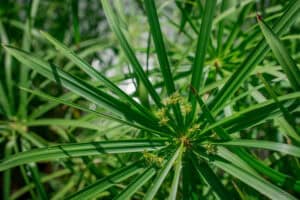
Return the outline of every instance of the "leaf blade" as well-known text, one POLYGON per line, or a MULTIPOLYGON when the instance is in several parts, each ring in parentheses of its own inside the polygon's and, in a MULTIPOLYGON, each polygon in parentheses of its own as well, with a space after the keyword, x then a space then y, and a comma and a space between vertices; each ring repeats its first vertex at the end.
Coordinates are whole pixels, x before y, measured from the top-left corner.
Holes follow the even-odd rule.
POLYGON ((197 173, 201 179, 203 179, 205 183, 213 189, 213 192, 216 197, 216 198, 221 199, 228 199, 226 200, 232 199, 229 192, 226 190, 224 186, 210 167, 207 163, 203 162, 199 163, 192 159, 192 162, 195 168, 197 173))
POLYGON ((156 169, 152 167, 150 167, 143 172, 134 180, 116 197, 115 196, 114 200, 125 200, 130 199, 133 194, 138 191, 138 189, 144 185, 151 177, 155 175, 156 171, 156 169))
MULTIPOLYGON (((252 50, 247 58, 241 64, 234 73, 233 73, 225 84, 217 94, 214 98, 209 105, 209 109, 213 111, 222 107, 223 107, 227 100, 232 97, 234 93, 239 87, 242 83, 250 74, 258 63, 262 60, 269 50, 267 47, 267 43, 263 40, 261 40, 256 47, 252 50)), ((273 28, 274 32, 280 36, 284 33, 291 24, 295 21, 296 17, 294 17, 298 12, 300 8, 300 1, 295 0, 290 2, 286 10, 279 20, 274 24, 276 24, 273 28)))
POLYGON ((151 151, 162 148, 165 144, 164 145, 165 140, 126 140, 122 141, 108 141, 85 143, 76 143, 64 144, 56 146, 46 147, 23 152, 13 155, 8 158, 1 161, 0 166, 0 172, 13 167, 31 162, 35 162, 49 160, 53 160, 63 158, 69 158, 81 156, 93 155, 97 155, 101 153, 118 153, 141 152, 145 150, 151 151))
POLYGON ((150 200, 154 198, 154 197, 164 180, 172 166, 175 161, 179 155, 182 150, 182 146, 181 145, 167 162, 161 169, 158 173, 156 177, 152 183, 150 187, 145 195, 144 199, 146 200, 150 200))
MULTIPOLYGON (((212 27, 212 23, 215 10, 217 1, 215 0, 209 0, 205 2, 205 5, 201 27, 198 39, 197 47, 194 60, 192 67, 192 73, 191 86, 197 90, 199 90, 202 81, 204 64, 206 52, 207 47, 209 42, 211 29, 212 27)), ((192 105, 192 111, 189 115, 188 121, 190 122, 194 118, 196 105, 196 101, 191 91, 189 93, 189 100, 191 101, 192 105)))
POLYGON ((130 104, 127 104, 111 95, 96 87, 66 72, 50 63, 47 62, 35 56, 33 56, 28 53, 9 46, 5 46, 6 51, 8 52, 28 67, 32 68, 42 75, 54 81, 70 90, 79 95, 87 99, 100 106, 112 111, 118 115, 124 115, 127 119, 132 119, 140 123, 148 126, 159 127, 158 123, 153 121, 149 120, 142 115, 130 106, 130 104))
POLYGON ((110 89, 116 94, 121 97, 129 103, 131 104, 138 109, 139 109, 142 114, 146 113, 148 117, 152 118, 152 121, 154 117, 153 114, 146 109, 135 101, 112 82, 96 70, 90 65, 85 61, 78 56, 70 49, 65 45, 60 42, 54 38, 49 34, 45 32, 41 31, 42 36, 46 38, 49 42, 55 46, 57 50, 59 50, 62 54, 68 58, 81 69, 84 71, 91 77, 101 81, 104 85, 110 89))
MULTIPOLYGON (((170 64, 168 58, 166 49, 164 44, 162 32, 161 30, 159 21, 154 0, 145 0, 144 3, 146 11, 147 14, 151 32, 155 47, 156 52, 160 66, 160 68, 164 78, 164 83, 165 83, 168 95, 171 96, 175 91, 175 86, 173 78, 171 73, 170 64)), ((180 109, 179 104, 175 104, 173 108, 179 127, 182 127, 182 120, 183 118, 180 109)))
POLYGON ((274 151, 278 151, 283 153, 297 157, 300 157, 300 148, 292 145, 275 142, 270 141, 254 140, 240 139, 237 139, 222 143, 215 143, 219 145, 230 146, 238 146, 255 148, 266 149, 274 151))
POLYGON ((277 36, 269 26, 262 20, 260 16, 258 16, 257 19, 258 23, 263 34, 267 42, 275 56, 275 57, 278 61, 285 72, 291 84, 295 91, 299 91, 300 89, 300 71, 295 62, 292 58, 283 44, 277 36))
POLYGON ((91 199, 94 198, 102 192, 108 189, 117 183, 122 181, 141 171, 143 169, 141 165, 137 163, 132 164, 124 167, 117 170, 110 175, 101 179, 77 192, 73 194, 69 197, 66 199, 71 200, 91 199))
POLYGON ((272 199, 283 199, 287 200, 296 199, 296 198, 272 184, 262 178, 253 175, 231 164, 221 161, 213 161, 213 164, 222 169, 228 173, 244 182, 246 184, 252 187, 261 193, 268 197, 272 199))
POLYGON ((107 18, 109 24, 111 28, 117 37, 123 50, 131 64, 140 80, 141 80, 147 89, 148 89, 149 93, 154 101, 158 106, 161 106, 161 101, 159 96, 153 87, 143 69, 135 55, 132 48, 131 47, 125 37, 118 24, 116 17, 108 0, 101 0, 104 12, 107 18))

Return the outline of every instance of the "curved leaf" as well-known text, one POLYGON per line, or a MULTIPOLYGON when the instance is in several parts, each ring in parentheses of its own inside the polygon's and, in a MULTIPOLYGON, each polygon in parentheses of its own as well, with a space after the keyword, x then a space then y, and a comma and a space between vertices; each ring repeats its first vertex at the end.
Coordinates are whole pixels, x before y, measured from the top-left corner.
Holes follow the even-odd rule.
POLYGON ((36 149, 19 153, 11 156, 1 161, 0 166, 0 172, 10 168, 20 165, 32 162, 44 161, 53 160, 64 158, 71 158, 75 157, 96 155, 109 153, 125 153, 134 152, 151 151, 159 149, 165 146, 165 140, 142 140, 106 141, 97 142, 83 143, 65 144, 43 148, 36 149))
POLYGON ((226 172, 237 178, 246 184, 260 192, 262 194, 272 199, 288 200, 292 200, 292 199, 296 200, 296 198, 267 181, 262 178, 253 175, 239 168, 234 165, 221 161, 213 161, 213 164, 220 168, 226 172))
POLYGON ((295 62, 290 55, 284 45, 270 27, 262 20, 260 16, 258 16, 257 19, 262 32, 265 38, 276 58, 285 72, 289 80, 295 91, 299 91, 300 89, 300 71, 295 62))
MULTIPOLYGON (((164 82, 167 90, 168 95, 171 96, 175 91, 175 86, 173 78, 171 72, 167 54, 165 47, 158 17, 154 0, 145 0, 144 3, 149 23, 152 36, 154 42, 155 48, 160 66, 160 68, 164 78, 164 82)), ((183 118, 180 109, 179 104, 175 104, 173 107, 175 115, 176 116, 179 127, 180 128, 181 128, 183 124, 182 123, 183 118)))
MULTIPOLYGON (((232 74, 228 80, 222 88, 218 93, 214 99, 209 105, 210 111, 214 111, 219 108, 224 106, 224 105, 234 94, 240 86, 246 79, 251 73, 257 64, 263 60, 264 56, 268 53, 269 49, 265 40, 261 40, 257 45, 250 53, 244 61, 239 66, 236 71, 232 74)), ((300 7, 300 1, 296 0, 292 0, 294 1, 289 1, 287 8, 284 13, 279 20, 274 23, 275 25, 273 28, 274 32, 280 36, 287 31, 289 26, 298 18, 294 16, 298 14, 300 7)))
POLYGON ((117 37, 123 50, 131 64, 137 75, 139 79, 143 82, 144 86, 148 89, 149 93, 153 99, 156 104, 160 106, 161 104, 160 98, 153 86, 149 80, 142 67, 135 55, 133 50, 126 39, 121 29, 120 28, 115 15, 111 6, 108 0, 101 0, 103 7, 104 12, 107 18, 109 24, 111 28, 117 37))
POLYGON ((222 143, 215 143, 219 145, 230 146, 238 146, 255 148, 268 149, 268 150, 277 151, 290 155, 297 157, 300 157, 300 148, 292 145, 275 142, 258 140, 236 139, 238 140, 234 140, 222 143))
POLYGON ((182 146, 180 147, 179 147, 169 160, 165 163, 158 173, 156 177, 152 183, 146 194, 144 199, 147 200, 152 200, 163 182, 171 168, 177 158, 182 150, 182 146))
POLYGON ((155 175, 156 169, 152 167, 151 167, 147 169, 127 186, 118 196, 113 199, 116 200, 125 200, 130 199, 132 195, 140 189, 151 177, 155 175))
POLYGON ((92 199, 97 197, 100 193, 104 191, 118 183, 132 176, 137 173, 139 173, 143 169, 140 163, 134 163, 130 165, 122 168, 121 168, 114 172, 110 175, 101 179, 90 185, 75 193, 66 199, 71 200, 92 199))
MULTIPOLYGON (((205 1, 205 5, 201 27, 197 43, 197 47, 192 68, 192 73, 191 86, 197 90, 201 89, 200 88, 201 83, 203 83, 203 71, 206 52, 207 47, 209 43, 212 25, 215 10, 217 1, 215 0, 208 0, 210 1, 205 1)), ((190 112, 188 120, 192 121, 193 118, 195 113, 196 103, 194 96, 190 90, 189 97, 189 99, 192 103, 193 108, 191 114, 190 112)))
POLYGON ((48 33, 41 31, 41 34, 58 49, 61 53, 67 57, 90 76, 98 80, 102 81, 102 83, 110 89, 116 94, 121 97, 129 103, 140 110, 142 114, 147 114, 147 116, 153 119, 154 118, 153 114, 146 109, 142 106, 140 105, 124 92, 117 86, 107 78, 100 73, 85 61, 76 55, 73 51, 63 44, 61 43, 50 35, 48 33))

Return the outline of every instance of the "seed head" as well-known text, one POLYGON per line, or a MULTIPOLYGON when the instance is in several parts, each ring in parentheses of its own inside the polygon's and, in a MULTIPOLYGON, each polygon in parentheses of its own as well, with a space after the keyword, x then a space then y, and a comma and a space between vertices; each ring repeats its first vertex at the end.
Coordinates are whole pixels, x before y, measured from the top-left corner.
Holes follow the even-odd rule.
POLYGON ((179 103, 181 101, 182 101, 183 98, 181 97, 179 92, 177 91, 175 92, 170 96, 166 98, 163 100, 163 104, 167 106, 169 105, 173 105, 179 103))
POLYGON ((191 133, 195 132, 199 130, 200 130, 200 125, 199 124, 195 124, 187 130, 189 131, 187 132, 191 133))
POLYGON ((150 153, 146 151, 144 151, 143 154, 145 160, 147 165, 153 165, 157 167, 161 167, 162 166, 164 158, 163 160, 163 158, 156 155, 152 153, 150 153))
POLYGON ((217 151, 217 149, 215 145, 211 144, 207 144, 205 145, 206 151, 206 153, 209 154, 215 154, 217 151))
POLYGON ((160 117, 159 125, 162 126, 168 125, 167 124, 169 120, 169 118, 165 116, 161 118, 160 117))
POLYGON ((162 118, 166 116, 166 114, 167 108, 164 107, 159 109, 155 112, 155 114, 158 118, 162 118))
POLYGON ((191 104, 187 102, 183 102, 181 105, 181 108, 184 115, 186 115, 191 112, 192 108, 192 105, 191 104))

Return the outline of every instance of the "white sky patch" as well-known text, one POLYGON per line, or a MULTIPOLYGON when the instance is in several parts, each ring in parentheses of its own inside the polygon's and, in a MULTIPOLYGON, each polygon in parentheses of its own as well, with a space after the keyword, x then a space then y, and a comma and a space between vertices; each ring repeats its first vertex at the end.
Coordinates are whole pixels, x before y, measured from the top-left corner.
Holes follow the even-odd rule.
POLYGON ((113 68, 113 69, 107 71, 106 74, 107 77, 111 77, 116 75, 118 71, 118 70, 113 68))
POLYGON ((97 70, 98 71, 102 70, 101 69, 100 61, 97 59, 93 59, 91 64, 93 68, 97 70))
POLYGON ((130 94, 134 93, 136 89, 134 84, 131 79, 130 79, 123 81, 122 84, 119 85, 119 86, 122 90, 128 94, 130 94))
POLYGON ((133 98, 136 102, 140 103, 139 99, 137 97, 133 97, 133 98))

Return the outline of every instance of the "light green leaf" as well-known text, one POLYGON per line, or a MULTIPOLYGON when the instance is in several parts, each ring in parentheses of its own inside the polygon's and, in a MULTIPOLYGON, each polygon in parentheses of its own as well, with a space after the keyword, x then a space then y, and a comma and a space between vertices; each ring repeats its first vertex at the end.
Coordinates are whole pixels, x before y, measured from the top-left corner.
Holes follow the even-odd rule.
POLYGON ((86 112, 95 114, 97 116, 114 121, 118 122, 121 124, 127 125, 138 129, 146 131, 151 133, 155 133, 157 135, 165 136, 170 137, 170 135, 169 135, 164 132, 158 131, 152 128, 155 128, 153 127, 148 127, 134 123, 131 122, 127 120, 124 120, 120 118, 113 116, 109 114, 104 113, 89 109, 82 106, 63 99, 50 96, 44 93, 38 91, 34 91, 26 88, 20 88, 26 91, 46 99, 52 101, 60 103, 86 112))
POLYGON ((297 157, 300 157, 300 148, 292 145, 275 142, 258 140, 237 139, 234 140, 222 143, 215 143, 219 145, 230 146, 237 146, 255 148, 266 149, 274 151, 278 151, 283 153, 297 157))
POLYGON ((79 57, 70 49, 65 45, 61 43, 50 35, 48 33, 41 31, 41 34, 50 42, 55 46, 57 50, 59 50, 62 54, 68 58, 75 64, 88 74, 91 77, 101 81, 104 85, 110 89, 116 94, 132 105, 138 109, 139 109, 141 114, 147 114, 147 116, 153 119, 154 118, 153 114, 142 106, 140 105, 124 92, 116 85, 96 70, 90 65, 85 61, 79 57))
POLYGON ((138 77, 141 80, 156 104, 160 106, 161 104, 160 98, 153 86, 150 82, 141 65, 135 55, 133 50, 129 44, 127 40, 119 26, 118 21, 111 6, 109 1, 107 0, 101 0, 103 8, 109 24, 111 28, 117 37, 124 52, 130 62, 138 77))
POLYGON ((115 200, 126 200, 130 199, 132 195, 140 189, 151 177, 155 175, 156 169, 152 167, 151 167, 147 169, 142 173, 126 187, 126 189, 121 192, 118 196, 113 199, 115 200))
POLYGON ((183 148, 181 145, 172 156, 163 166, 158 173, 156 177, 152 183, 150 187, 145 195, 145 196, 144 200, 152 200, 163 182, 171 168, 175 161, 179 155, 183 148))
MULTIPOLYGON (((175 92, 175 88, 174 81, 172 76, 169 62, 166 49, 164 44, 162 31, 161 30, 159 21, 154 0, 145 0, 144 3, 146 11, 147 14, 151 32, 155 47, 156 52, 160 66, 160 68, 164 78, 164 82, 167 90, 168 95, 170 96, 175 92)), ((183 126, 182 122, 183 118, 180 109, 179 104, 177 104, 173 106, 174 112, 178 122, 179 128, 183 126)))
POLYGON ((66 72, 50 63, 47 62, 37 57, 33 56, 26 52, 19 50, 15 48, 6 46, 5 49, 12 55, 28 67, 32 68, 44 76, 48 78, 69 89, 75 93, 93 102, 98 105, 103 107, 120 115, 120 114, 125 116, 129 119, 134 119, 142 124, 146 124, 150 126, 158 127, 158 123, 152 122, 146 118, 130 106, 116 98, 112 96, 98 88, 93 86, 82 80, 66 72))
POLYGON ((140 163, 134 163, 130 165, 119 169, 110 175, 99 180, 94 183, 75 193, 68 198, 66 199, 71 200, 75 200, 90 199, 95 198, 102 192, 113 186, 118 183, 132 176, 137 173, 139 173, 143 169, 140 163))
POLYGON ((176 200, 176 197, 178 189, 180 179, 180 175, 182 170, 182 156, 183 152, 181 151, 176 161, 175 162, 176 166, 175 167, 175 171, 171 187, 170 192, 169 198, 167 199, 172 200, 176 200))
POLYGON ((210 187, 211 187, 212 191, 218 200, 219 199, 225 200, 228 199, 233 199, 230 195, 230 193, 226 190, 224 186, 221 182, 217 176, 207 163, 202 161, 202 163, 200 160, 200 162, 193 159, 192 158, 192 163, 193 163, 195 170, 196 168, 197 173, 206 184, 210 187))
MULTIPOLYGON (((220 120, 212 124, 208 127, 201 131, 200 135, 204 134, 217 127, 221 126, 227 129, 229 129, 230 127, 229 133, 246 128, 248 128, 263 120, 265 120, 273 116, 280 111, 275 101, 273 100, 268 100, 261 103, 252 106, 239 112, 237 112, 230 116, 220 120)), ((289 100, 298 99, 300 98, 300 94, 299 92, 295 92, 290 94, 279 97, 278 96, 278 101, 283 103, 284 102, 289 100)))
POLYGON ((72 119, 66 119, 52 118, 46 119, 48 118, 42 118, 44 119, 32 120, 21 123, 29 127, 42 126, 59 126, 74 127, 91 129, 95 130, 99 130, 99 131, 103 130, 103 127, 100 126, 92 123, 90 122, 80 120, 72 119))
POLYGON ((262 32, 267 42, 279 63, 285 72, 289 80, 295 91, 299 91, 300 89, 300 71, 295 62, 290 55, 290 54, 284 45, 270 27, 262 20, 260 16, 258 16, 257 19, 262 32))
MULTIPOLYGON (((232 74, 228 80, 209 105, 210 111, 214 111, 219 108, 224 106, 224 105, 234 94, 241 85, 251 73, 254 69, 257 64, 262 61, 264 57, 269 51, 267 44, 265 40, 261 40, 256 47, 254 47, 249 54, 239 66, 236 71, 232 74)), ((289 26, 297 19, 295 16, 299 12, 300 6, 300 1, 296 0, 292 0, 294 1, 289 1, 287 8, 283 14, 278 21, 274 22, 275 26, 273 28, 274 32, 280 36, 287 31, 289 26)))
POLYGON ((212 163, 226 172, 237 178, 246 184, 260 192, 262 194, 270 198, 270 199, 291 200, 293 199, 296 200, 296 198, 292 196, 288 193, 282 190, 276 186, 267 181, 260 177, 255 176, 239 168, 234 165, 221 161, 213 161, 212 163))
POLYGON ((0 172, 10 168, 20 165, 32 162, 55 160, 63 158, 69 158, 85 156, 98 155, 103 154, 109 153, 108 154, 136 152, 151 151, 155 150, 160 149, 165 146, 165 140, 146 140, 141 139, 139 140, 110 141, 94 142, 86 143, 62 144, 57 146, 53 146, 49 147, 36 149, 19 153, 11 156, 1 161, 0 166, 0 172))

